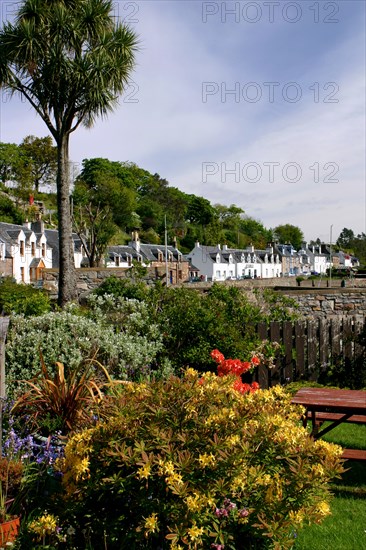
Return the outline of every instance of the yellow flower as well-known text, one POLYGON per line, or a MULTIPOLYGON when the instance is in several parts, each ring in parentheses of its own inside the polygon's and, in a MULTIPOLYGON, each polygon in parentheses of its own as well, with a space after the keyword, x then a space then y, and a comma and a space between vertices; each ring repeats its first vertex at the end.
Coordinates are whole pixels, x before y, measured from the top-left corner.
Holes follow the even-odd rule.
POLYGON ((148 479, 151 473, 151 466, 149 463, 145 463, 144 465, 139 468, 137 474, 140 480, 141 479, 148 479))
POLYGON ((172 485, 177 484, 179 485, 183 484, 183 480, 181 475, 178 473, 174 472, 166 477, 165 480, 168 485, 172 485))
POLYGON ((193 526, 187 530, 188 534, 191 540, 196 540, 200 538, 204 532, 204 529, 202 528, 198 528, 196 524, 193 524, 193 526))
POLYGON ((187 368, 185 372, 185 378, 190 379, 197 379, 199 375, 198 371, 192 368, 187 368))
POLYGON ((89 460, 86 456, 85 458, 77 460, 75 460, 74 464, 74 468, 75 476, 76 480, 83 479, 87 478, 89 475, 89 460))
POLYGON ((154 532, 159 530, 158 527, 158 523, 157 514, 153 513, 145 519, 144 527, 147 533, 154 533, 154 532))
POLYGON ((190 495, 186 497, 185 501, 189 510, 192 512, 196 512, 201 510, 204 504, 203 501, 202 496, 196 492, 193 494, 194 496, 190 495))
POLYGON ((215 464, 216 460, 215 456, 211 453, 209 454, 205 453, 199 455, 198 460, 200 462, 200 466, 203 468, 205 468, 207 466, 212 466, 215 464))
POLYGON ((240 443, 241 439, 239 435, 235 434, 236 435, 230 435, 232 436, 228 437, 226 441, 230 447, 234 446, 240 443))
POLYGON ((42 538, 48 535, 55 533, 57 526, 57 518, 50 514, 45 514, 32 521, 28 525, 28 529, 32 532, 38 536, 38 540, 42 540, 42 538))
POLYGON ((316 511, 319 515, 324 516, 326 516, 330 514, 330 507, 328 503, 324 501, 321 501, 317 506, 316 511))
POLYGON ((165 462, 161 460, 159 460, 160 472, 163 475, 170 475, 174 474, 174 470, 175 471, 173 462, 169 461, 165 462))
POLYGON ((290 520, 300 525, 303 523, 304 519, 304 513, 302 510, 299 510, 295 511, 291 511, 289 512, 289 516, 290 520))

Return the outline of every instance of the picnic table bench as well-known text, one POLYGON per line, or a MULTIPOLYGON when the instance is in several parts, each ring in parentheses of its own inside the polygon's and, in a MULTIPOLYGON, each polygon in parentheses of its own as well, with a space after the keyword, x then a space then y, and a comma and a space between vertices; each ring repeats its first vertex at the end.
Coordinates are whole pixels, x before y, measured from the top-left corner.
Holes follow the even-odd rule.
MULTIPOLYGON (((307 410, 303 418, 303 423, 305 428, 309 419, 312 423, 312 429, 311 434, 314 438, 318 438, 327 433, 343 422, 347 422, 361 424, 366 424, 366 391, 358 390, 347 390, 324 388, 308 388, 306 387, 299 390, 293 398, 291 403, 303 405, 307 410), (320 429, 323 422, 331 422, 325 427, 320 429)), ((366 460, 366 450, 358 449, 343 449, 343 458, 350 460, 366 460)))

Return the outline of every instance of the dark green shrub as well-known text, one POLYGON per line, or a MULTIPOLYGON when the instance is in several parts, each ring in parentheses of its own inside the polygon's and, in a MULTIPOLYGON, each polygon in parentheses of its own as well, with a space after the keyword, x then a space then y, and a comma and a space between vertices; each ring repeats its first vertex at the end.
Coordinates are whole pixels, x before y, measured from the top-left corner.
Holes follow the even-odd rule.
POLYGON ((105 280, 95 291, 96 296, 102 296, 106 294, 115 296, 116 297, 122 297, 130 299, 135 299, 142 301, 146 298, 148 291, 147 285, 141 281, 134 281, 129 278, 119 278, 113 275, 105 280))
POLYGON ((4 278, 0 280, 0 308, 3 314, 9 315, 13 313, 19 314, 23 314, 26 316, 34 316, 41 315, 50 311, 51 309, 51 305, 49 297, 43 290, 37 289, 29 285, 17 284, 12 278, 4 278))

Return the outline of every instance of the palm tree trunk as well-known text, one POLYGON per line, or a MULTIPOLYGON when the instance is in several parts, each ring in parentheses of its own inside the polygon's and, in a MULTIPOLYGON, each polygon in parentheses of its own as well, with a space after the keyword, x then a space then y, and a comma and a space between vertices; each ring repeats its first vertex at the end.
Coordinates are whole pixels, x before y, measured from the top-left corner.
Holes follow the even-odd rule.
POLYGON ((57 160, 58 164, 57 179, 58 226, 59 236, 59 281, 58 302, 61 307, 70 301, 76 299, 77 295, 75 266, 74 263, 74 253, 72 235, 72 224, 70 208, 70 199, 69 192, 70 188, 69 175, 69 135, 60 136, 60 140, 57 144, 57 160))

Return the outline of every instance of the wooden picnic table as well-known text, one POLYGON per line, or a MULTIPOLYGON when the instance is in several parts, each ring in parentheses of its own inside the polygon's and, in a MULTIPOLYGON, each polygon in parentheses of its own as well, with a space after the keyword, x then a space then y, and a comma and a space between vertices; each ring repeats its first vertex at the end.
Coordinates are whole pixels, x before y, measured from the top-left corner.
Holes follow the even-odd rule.
MULTIPOLYGON (((366 391, 358 390, 348 390, 324 388, 311 388, 305 387, 300 389, 292 399, 292 403, 302 405, 306 408, 306 412, 303 418, 305 428, 309 419, 312 423, 312 429, 311 434, 314 438, 318 438, 327 433, 343 422, 348 422, 366 424, 366 391), (326 421, 331 423, 319 431, 321 424, 326 421)), ((362 450, 344 449, 343 458, 366 460, 366 451, 362 450)))

